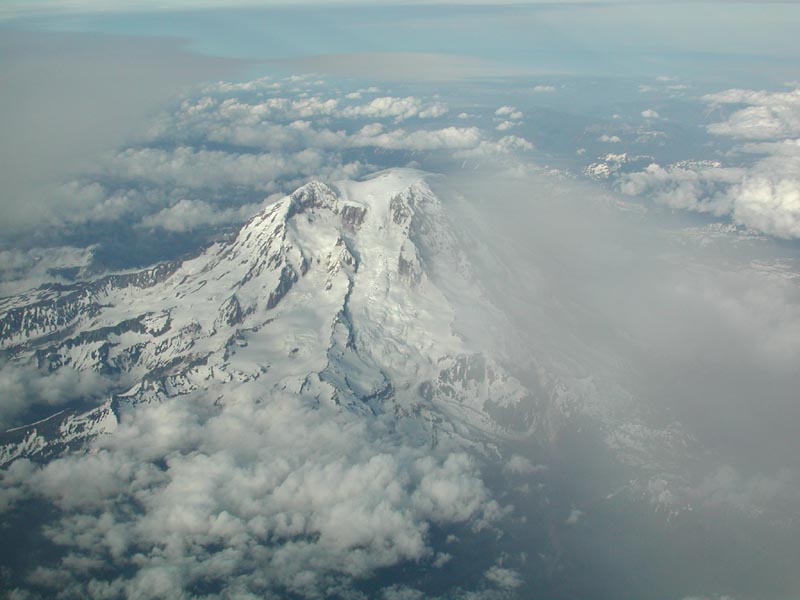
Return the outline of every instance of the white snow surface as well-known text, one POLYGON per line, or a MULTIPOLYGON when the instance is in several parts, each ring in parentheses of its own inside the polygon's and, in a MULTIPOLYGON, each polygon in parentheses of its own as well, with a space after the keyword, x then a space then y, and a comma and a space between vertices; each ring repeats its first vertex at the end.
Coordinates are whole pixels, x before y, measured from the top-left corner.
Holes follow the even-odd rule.
POLYGON ((574 418, 588 417, 600 425, 609 448, 624 461, 656 470, 648 444, 683 447, 678 431, 650 429, 636 412, 634 400, 623 389, 599 388, 591 379, 571 377, 543 361, 531 365, 541 384, 531 391, 510 373, 500 345, 491 348, 477 330, 509 327, 474 277, 462 239, 453 228, 447 210, 425 181, 431 176, 412 169, 391 169, 361 181, 311 182, 256 214, 232 240, 213 245, 191 260, 123 277, 110 277, 65 291, 44 289, 1 301, 2 346, 18 361, 51 370, 66 368, 123 374, 136 384, 118 392, 91 417, 72 415, 46 440, 30 425, 23 440, 0 447, 0 463, 41 453, 56 444, 66 449, 113 431, 118 419, 141 403, 162 402, 188 394, 202 394, 209 402, 224 403, 239 386, 257 383, 263 394, 292 392, 311 405, 325 403, 366 415, 379 414, 396 417, 396 428, 424 443, 434 443, 443 436, 471 445, 509 437, 534 436, 551 439, 574 418))

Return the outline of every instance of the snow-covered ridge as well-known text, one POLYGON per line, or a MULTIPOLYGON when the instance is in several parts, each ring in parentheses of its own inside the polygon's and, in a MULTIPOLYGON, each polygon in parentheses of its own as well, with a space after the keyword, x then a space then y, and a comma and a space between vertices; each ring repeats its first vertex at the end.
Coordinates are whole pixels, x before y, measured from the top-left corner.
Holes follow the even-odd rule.
MULTIPOLYGON (((32 364, 48 372, 71 369, 121 375, 139 382, 112 395, 123 408, 205 390, 222 398, 240 382, 261 379, 266 393, 271 389, 289 390, 315 402, 338 404, 358 412, 406 415, 431 435, 435 423, 463 422, 483 432, 500 432, 505 428, 485 409, 528 401, 528 392, 480 349, 469 348, 453 331, 454 309, 432 278, 435 266, 452 265, 452 272, 464 271, 464 261, 440 203, 420 172, 405 169, 386 171, 364 181, 310 182, 254 216, 231 241, 214 245, 201 254, 180 264, 165 265, 123 278, 110 278, 76 285, 67 290, 52 288, 4 301, 2 342, 17 363, 32 364)), ((68 446, 58 435, 39 436, 35 424, 13 434, 27 438, 4 446, 5 461, 18 456, 44 454, 45 447, 68 446)), ((96 435, 91 425, 80 431, 86 441, 96 435)))

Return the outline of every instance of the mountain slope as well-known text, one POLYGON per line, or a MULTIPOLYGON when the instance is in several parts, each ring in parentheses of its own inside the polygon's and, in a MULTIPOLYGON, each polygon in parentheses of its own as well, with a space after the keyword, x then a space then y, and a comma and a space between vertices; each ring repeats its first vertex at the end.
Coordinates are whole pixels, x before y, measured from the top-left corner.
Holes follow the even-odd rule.
POLYGON ((69 436, 63 432, 65 419, 79 418, 73 410, 51 418, 46 429, 40 424, 12 431, 1 456, 6 461, 18 456, 56 453, 55 447, 73 447, 69 440, 88 438, 111 427, 107 422, 125 406, 161 400, 191 391, 261 378, 267 386, 300 394, 310 402, 336 403, 356 412, 375 413, 389 411, 421 422, 431 436, 435 428, 463 426, 490 433, 503 430, 485 410, 487 401, 495 406, 524 405, 525 429, 534 423, 533 403, 527 391, 479 349, 468 347, 452 329, 454 309, 428 273, 446 268, 467 282, 468 268, 438 200, 416 171, 392 171, 363 182, 341 182, 334 188, 312 181, 251 219, 231 242, 218 244, 181 265, 165 265, 149 271, 77 285, 67 290, 43 289, 4 302, 2 345, 6 354, 14 363, 31 363, 50 373, 63 369, 92 370, 135 383, 100 407, 79 417, 90 424, 69 436), (441 412, 451 416, 443 421, 434 416, 441 412))
POLYGON ((395 427, 421 442, 434 443, 443 435, 468 445, 518 438, 554 440, 564 428, 587 419, 601 429, 606 445, 625 462, 643 467, 651 474, 661 472, 655 450, 686 443, 677 429, 651 429, 637 411, 634 398, 616 386, 600 387, 600 379, 567 377, 536 356, 515 356, 487 340, 514 337, 513 324, 488 301, 472 269, 463 237, 453 228, 450 215, 418 171, 394 169, 360 182, 310 183, 255 215, 231 241, 215 244, 191 260, 72 286, 43 288, 2 302, 2 349, 11 364, 32 366, 50 374, 66 370, 97 372, 115 383, 105 402, 91 410, 70 407, 43 421, 7 432, 0 439, 0 465, 24 456, 43 461, 77 448, 108 432, 140 403, 162 402, 198 391, 223 404, 236 395, 237 385, 258 380, 264 394, 286 392, 300 396, 311 406, 324 403, 362 414, 392 416, 395 427), (509 369, 527 368, 534 376, 524 385, 509 369))

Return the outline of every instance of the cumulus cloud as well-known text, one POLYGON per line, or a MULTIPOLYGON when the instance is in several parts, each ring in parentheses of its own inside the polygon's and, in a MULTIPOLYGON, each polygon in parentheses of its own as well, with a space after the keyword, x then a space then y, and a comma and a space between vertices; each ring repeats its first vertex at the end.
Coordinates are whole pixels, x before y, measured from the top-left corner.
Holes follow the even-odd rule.
POLYGON ((730 465, 723 465, 703 479, 701 483, 693 489, 693 496, 698 500, 708 505, 732 507, 747 513, 754 513, 758 514, 782 505, 793 505, 800 502, 800 479, 795 471, 783 468, 772 474, 757 474, 746 476, 730 465))
POLYGON ((273 191, 275 179, 314 174, 329 176, 335 171, 347 172, 358 169, 356 165, 331 166, 327 157, 317 149, 308 149, 292 153, 234 153, 215 150, 205 150, 182 146, 170 151, 152 147, 131 149, 120 152, 107 162, 107 169, 119 177, 146 181, 159 185, 179 185, 189 188, 204 188, 219 189, 229 186, 248 186, 258 190, 273 191))
POLYGON ((800 238, 800 143, 792 140, 781 144, 751 146, 749 150, 772 151, 772 155, 757 161, 750 167, 723 167, 706 163, 698 163, 665 167, 653 163, 645 171, 624 175, 621 180, 621 190, 628 194, 649 196, 672 207, 710 213, 718 216, 729 215, 735 223, 757 231, 785 238, 800 238))
POLYGON ((495 111, 495 121, 499 121, 495 128, 496 130, 501 132, 506 131, 520 124, 520 120, 524 116, 522 112, 517 110, 515 107, 506 105, 499 108, 495 111))
POLYGON ((746 108, 737 110, 725 121, 709 125, 708 130, 714 134, 754 140, 773 139, 778 141, 744 144, 737 149, 741 154, 759 157, 747 166, 726 167, 710 162, 687 162, 665 167, 652 163, 645 171, 623 175, 619 185, 623 192, 637 195, 644 194, 673 207, 728 216, 736 223, 752 230, 784 238, 800 238, 800 139, 784 139, 800 133, 800 90, 789 92, 771 92, 734 89, 703 97, 705 101, 715 104, 751 104, 746 108))
MULTIPOLYGON (((666 222, 656 211, 648 214, 625 212, 609 220, 577 198, 598 198, 596 188, 574 189, 570 182, 546 183, 534 174, 516 179, 480 175, 466 181, 460 191, 478 198, 497 198, 475 217, 479 233, 473 236, 488 244, 496 237, 495 251, 500 252, 515 235, 530 241, 512 246, 492 267, 512 270, 519 294, 515 299, 507 285, 490 288, 492 301, 508 313, 521 331, 538 331, 540 341, 549 335, 556 348, 572 326, 579 337, 591 323, 602 322, 635 342, 622 344, 625 364, 630 364, 639 389, 657 406, 672 407, 685 426, 737 464, 735 457, 758 455, 763 462, 796 454, 796 435, 785 419, 796 414, 796 362, 800 352, 800 288, 792 262, 781 268, 772 261, 754 265, 751 245, 738 249, 728 238, 707 255, 694 242, 664 243, 649 225, 666 222), (593 316, 576 324, 561 322, 556 326, 530 313, 531 297, 546 305, 551 289, 574 299, 593 316), (554 264, 545 257, 560 256, 554 264), (603 271, 602 278, 589 275, 603 271)), ((504 468, 508 473, 529 468, 525 462, 516 460, 504 468)), ((610 342, 599 354, 608 357, 610 342)))
POLYGON ((537 85, 532 88, 533 93, 552 93, 556 91, 555 86, 549 85, 537 85))
POLYGON ((546 470, 546 466, 542 465, 535 465, 525 457, 515 454, 507 461, 503 468, 507 472, 512 474, 523 475, 546 470))
MULTIPOLYGON (((217 104, 201 101, 185 104, 172 125, 165 125, 165 134, 170 136, 188 130, 205 135, 209 140, 242 146, 268 149, 278 153, 309 151, 313 149, 335 152, 345 149, 374 147, 398 150, 418 151, 475 146, 484 138, 478 128, 450 127, 437 129, 421 128, 388 130, 379 122, 363 124, 358 130, 331 129, 313 118, 298 119, 285 123, 269 120, 253 105, 246 109, 238 102, 235 110, 225 109, 227 101, 217 104), (198 103, 206 108, 199 112, 194 111, 198 103)), ((344 107, 340 110, 328 113, 339 118, 362 119, 391 119, 395 121, 404 121, 414 116, 425 118, 444 115, 448 109, 441 103, 426 103, 414 97, 401 98, 379 97, 367 104, 344 107)), ((297 164, 290 155, 288 163, 297 164)), ((299 116, 293 111, 292 117, 299 116)))
MULTIPOLYGON (((93 223, 109 224, 125 218, 126 224, 139 223, 143 228, 187 232, 207 226, 238 222, 250 211, 257 193, 287 193, 312 177, 332 180, 357 177, 373 167, 377 149, 410 154, 404 162, 420 161, 420 153, 431 153, 438 160, 462 160, 465 152, 484 157, 508 155, 533 148, 529 142, 518 136, 493 137, 493 131, 455 125, 431 127, 431 123, 450 114, 448 105, 434 97, 380 95, 378 87, 320 93, 318 81, 303 77, 276 79, 265 77, 250 81, 213 83, 188 94, 172 109, 163 113, 142 129, 138 144, 104 155, 90 168, 50 190, 51 203, 36 216, 50 226, 70 229, 93 223), (224 199, 221 192, 232 189, 237 192, 224 199)), ((498 109, 496 129, 502 132, 516 125, 523 114, 509 106, 498 109)))
POLYGON ((522 113, 512 106, 502 106, 495 111, 495 115, 501 117, 507 117, 510 119, 519 119, 523 117, 522 113))
POLYGON ((475 127, 451 127, 435 130, 426 130, 406 131, 401 129, 385 131, 381 124, 372 124, 364 127, 348 139, 348 144, 355 147, 364 146, 400 150, 432 150, 473 148, 479 145, 483 139, 481 131, 475 127))
MULTIPOLYGON (((130 188, 110 188, 97 182, 88 182, 75 180, 59 186, 57 197, 62 201, 50 211, 51 219, 56 222, 60 221, 69 223, 108 222, 117 220, 150 204, 158 205, 162 200, 153 196, 152 192, 130 188)), ((170 196, 163 193, 156 195, 162 198, 170 196)))
POLYGON ((646 119, 656 119, 660 118, 660 116, 658 112, 652 109, 647 109, 641 112, 641 116, 646 119))
POLYGON ((233 208, 220 208, 210 203, 198 200, 181 199, 177 204, 147 216, 139 223, 143 227, 181 232, 209 226, 233 223, 243 223, 261 208, 262 204, 249 204, 233 208))
POLYGON ((744 179, 728 192, 735 200, 732 214, 734 221, 752 229, 784 238, 800 238, 800 178, 776 178, 758 173, 744 179))
MULTIPOLYGON (((475 127, 445 127, 433 129, 423 124, 423 120, 445 116, 449 111, 448 105, 436 100, 427 100, 413 96, 402 97, 380 96, 364 103, 345 103, 336 98, 326 99, 317 95, 300 101, 282 95, 252 103, 236 98, 228 98, 209 87, 206 96, 184 101, 176 114, 165 116, 153 132, 157 138, 185 140, 186 148, 196 144, 197 137, 224 144, 269 150, 276 154, 324 149, 326 156, 345 149, 364 149, 375 148, 413 152, 476 149, 483 144, 482 152, 490 152, 492 143, 499 151, 508 152, 508 140, 494 143, 487 133, 475 127), (403 128, 390 129, 384 125, 383 120, 407 123, 403 128), (369 120, 354 130, 351 121, 369 120), (411 118, 419 119, 410 125, 411 118)), ((502 131, 511 127, 522 117, 522 113, 511 107, 500 107, 497 130, 502 131)), ((363 93, 376 93, 376 89, 345 94, 346 99, 359 100, 363 93)), ((470 114, 462 113, 457 118, 468 118, 470 114)))
POLYGON ((620 137, 616 135, 602 134, 598 139, 598 141, 606 143, 619 143, 622 141, 620 137))
MULTIPOLYGON (((326 117, 334 117, 342 119, 392 119, 399 122, 413 118, 427 119, 443 116, 449 112, 449 108, 445 103, 437 101, 425 101, 415 96, 401 97, 384 96, 375 98, 364 104, 343 103, 337 98, 326 98, 317 96, 292 98, 283 96, 268 98, 255 103, 243 101, 236 97, 218 99, 207 96, 194 101, 185 101, 181 107, 185 117, 189 118, 204 113, 208 114, 216 112, 219 117, 250 125, 267 120, 280 121, 326 117)), ((232 89, 222 83, 213 88, 207 88, 206 92, 226 93, 246 90, 245 84, 239 84, 232 89)), ((358 100, 363 96, 361 91, 348 94, 344 97, 349 100, 358 100)))
POLYGON ((23 424, 21 418, 29 417, 33 412, 42 407, 58 407, 75 402, 86 403, 99 398, 115 385, 114 381, 93 371, 78 370, 67 367, 51 373, 35 367, 6 364, 0 370, 0 431, 23 424))
POLYGON ((524 152, 534 150, 534 145, 530 142, 522 137, 510 135, 512 136, 505 136, 497 140, 483 140, 476 146, 472 148, 455 152, 454 154, 457 158, 472 157, 485 157, 509 155, 519 152, 524 152))
POLYGON ((242 82, 234 82, 220 81, 214 84, 202 87, 202 89, 207 92, 233 93, 271 90, 277 90, 282 88, 284 84, 268 76, 264 76, 256 79, 242 82))
MULTIPOLYGON (((54 192, 54 196, 60 201, 42 214, 42 219, 57 227, 81 226, 89 224, 120 225, 126 226, 181 201, 186 195, 206 186, 209 182, 190 183, 187 178, 182 185, 178 172, 173 180, 174 185, 164 186, 160 177, 153 180, 137 177, 130 171, 118 171, 117 165, 120 155, 105 159, 106 181, 102 184, 92 180, 74 181, 61 185, 54 192), (113 181, 125 172, 124 181, 113 181)), ((287 181, 292 183, 303 182, 305 175, 301 173, 287 173, 287 181)), ((221 192, 221 186, 209 185, 204 193, 211 195, 221 192)), ((280 188, 279 182, 273 181, 266 184, 263 189, 280 188)), ((59 265, 64 260, 56 260, 54 264, 59 265)), ((48 249, 48 255, 56 251, 48 249)), ((163 152, 164 158, 170 153, 163 152)))
POLYGON ((508 590, 512 590, 521 586, 523 581, 519 573, 512 569, 505 568, 498 566, 494 566, 487 571, 485 576, 488 580, 497 585, 508 590))
MULTIPOLYGON (((253 104, 243 102, 235 97, 222 100, 217 107, 221 116, 245 122, 256 122, 267 119, 278 119, 287 120, 335 115, 339 108, 339 101, 335 98, 322 98, 316 97, 302 98, 275 97, 253 104)), ((202 98, 199 102, 205 105, 206 101, 202 98)), ((213 102, 208 104, 209 108, 214 106, 213 102)))
POLYGON ((724 190, 741 179, 742 171, 738 169, 727 169, 716 166, 695 165, 663 167, 653 163, 643 171, 623 175, 620 186, 623 192, 630 195, 645 195, 672 207, 711 213, 717 215, 729 214, 731 210, 731 203, 724 190))
POLYGON ((749 139, 768 139, 791 136, 800 134, 800 111, 782 106, 752 106, 735 112, 725 121, 708 125, 708 131, 714 134, 749 139))
POLYGON ((733 89, 704 96, 704 100, 714 105, 743 104, 748 106, 735 111, 724 121, 708 125, 708 131, 714 134, 754 140, 779 139, 796 136, 800 136, 800 88, 787 92, 775 92, 739 89, 733 89))
POLYGON ((579 509, 573 508, 565 521, 565 524, 570 526, 575 525, 583 518, 585 513, 579 509))
POLYGON ((65 282, 73 275, 79 275, 92 263, 94 247, 81 248, 70 246, 56 246, 52 247, 35 247, 24 250, 20 249, 0 250, 0 295, 7 296, 20 293, 48 282, 65 282))
POLYGON ((429 534, 430 525, 469 523, 478 528, 500 515, 470 458, 456 450, 432 452, 395 440, 376 422, 324 407, 308 408, 297 397, 263 393, 256 384, 226 391, 226 404, 219 410, 201 396, 174 402, 142 407, 125 415, 115 435, 100 439, 90 454, 68 456, 41 467, 19 460, 2 477, 0 504, 8 505, 29 494, 45 498, 68 512, 46 529, 47 538, 67 551, 59 564, 40 568, 33 580, 41 590, 53 584, 75 597, 102 597, 100 590, 112 589, 130 597, 163 597, 212 583, 213 597, 249 594, 291 593, 320 598, 351 580, 404 561, 436 561, 429 534))
POLYGON ((414 117, 423 118, 434 118, 443 116, 449 112, 449 107, 444 103, 440 102, 424 103, 418 98, 410 96, 402 98, 386 97, 375 98, 367 104, 347 107, 342 110, 341 115, 350 118, 390 118, 401 121, 414 117))

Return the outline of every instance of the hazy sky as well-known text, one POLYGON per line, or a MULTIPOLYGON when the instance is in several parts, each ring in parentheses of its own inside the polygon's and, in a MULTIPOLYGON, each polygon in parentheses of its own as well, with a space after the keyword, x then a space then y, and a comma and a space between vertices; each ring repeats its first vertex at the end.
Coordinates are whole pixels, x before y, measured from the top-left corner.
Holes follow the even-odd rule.
POLYGON ((127 37, 117 38, 94 34, 4 32, 0 39, 0 78, 3 82, 0 98, 0 177, 4 183, 0 204, 4 218, 0 229, 6 234, 22 226, 49 221, 51 215, 43 208, 54 204, 54 188, 82 169, 87 168, 100 154, 136 137, 145 122, 183 87, 231 72, 235 61, 200 57, 186 51, 174 40, 127 37))

